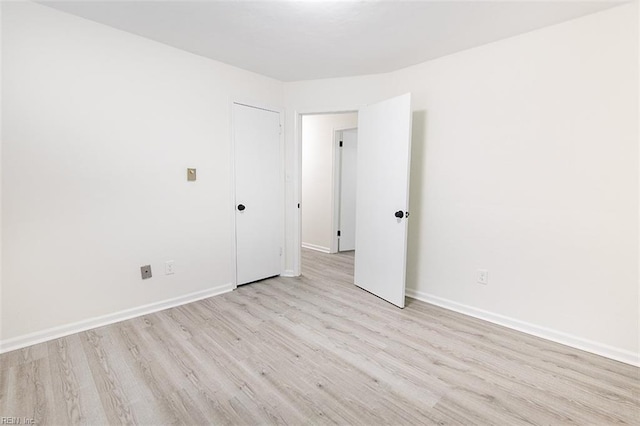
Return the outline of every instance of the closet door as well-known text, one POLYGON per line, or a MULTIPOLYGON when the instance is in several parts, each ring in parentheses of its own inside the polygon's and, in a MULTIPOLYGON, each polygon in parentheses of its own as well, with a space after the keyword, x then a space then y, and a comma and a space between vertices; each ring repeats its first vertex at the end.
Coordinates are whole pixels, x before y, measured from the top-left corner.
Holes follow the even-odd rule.
POLYGON ((236 266, 237 286, 280 274, 283 242, 283 226, 284 218, 283 201, 282 156, 280 138, 280 113, 240 104, 233 104, 233 124, 235 191, 235 207, 236 266))

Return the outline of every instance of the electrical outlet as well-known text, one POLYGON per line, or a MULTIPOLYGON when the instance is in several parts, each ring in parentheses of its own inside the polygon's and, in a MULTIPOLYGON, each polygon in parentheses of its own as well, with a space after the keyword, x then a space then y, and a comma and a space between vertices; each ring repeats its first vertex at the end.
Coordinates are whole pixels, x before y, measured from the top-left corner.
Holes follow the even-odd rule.
POLYGON ((141 275, 142 279, 147 279, 152 277, 151 265, 144 265, 143 267, 142 265, 140 269, 141 271, 141 275))
POLYGON ((171 260, 165 262, 165 275, 175 274, 175 261, 171 260))
POLYGON ((477 282, 481 284, 486 285, 488 284, 488 271, 486 270, 480 269, 476 272, 478 273, 477 278, 477 282))

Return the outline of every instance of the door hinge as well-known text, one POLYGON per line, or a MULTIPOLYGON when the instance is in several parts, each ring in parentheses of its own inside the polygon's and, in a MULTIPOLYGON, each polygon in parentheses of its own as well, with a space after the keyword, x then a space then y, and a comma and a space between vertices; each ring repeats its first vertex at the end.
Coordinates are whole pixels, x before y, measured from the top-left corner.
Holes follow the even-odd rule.
POLYGON ((279 125, 279 133, 281 136, 282 132, 282 125, 279 125))
POLYGON ((337 236, 340 237, 341 236, 341 232, 339 229, 337 232, 337 236))
POLYGON ((339 141, 339 147, 343 147, 343 141, 339 141))

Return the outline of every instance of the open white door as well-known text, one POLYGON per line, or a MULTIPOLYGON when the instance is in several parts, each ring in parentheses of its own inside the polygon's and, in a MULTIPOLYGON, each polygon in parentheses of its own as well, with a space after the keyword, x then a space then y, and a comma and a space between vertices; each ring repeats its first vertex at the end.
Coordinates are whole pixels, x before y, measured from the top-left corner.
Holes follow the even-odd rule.
POLYGON ((358 130, 356 216, 356 244, 354 281, 356 285, 402 308, 405 304, 406 251, 407 243, 407 221, 409 197, 409 172, 411 145, 411 98, 410 93, 359 109, 358 130))
POLYGON ((283 183, 281 175, 280 113, 234 103, 233 108, 235 190, 236 258, 237 285, 240 285, 280 274, 283 242, 283 183))

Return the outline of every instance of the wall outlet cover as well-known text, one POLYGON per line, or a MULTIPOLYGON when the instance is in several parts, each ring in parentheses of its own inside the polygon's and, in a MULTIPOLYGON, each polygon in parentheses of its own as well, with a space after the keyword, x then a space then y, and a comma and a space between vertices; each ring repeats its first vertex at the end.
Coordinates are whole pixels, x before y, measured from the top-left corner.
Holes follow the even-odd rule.
POLYGON ((170 275, 175 273, 175 261, 171 260, 165 262, 165 275, 170 275))
POLYGON ((151 265, 144 265, 143 267, 142 265, 140 269, 141 271, 141 275, 142 279, 147 279, 152 277, 151 265))
POLYGON ((483 269, 479 269, 477 272, 477 282, 481 284, 487 285, 488 283, 488 271, 483 269))

